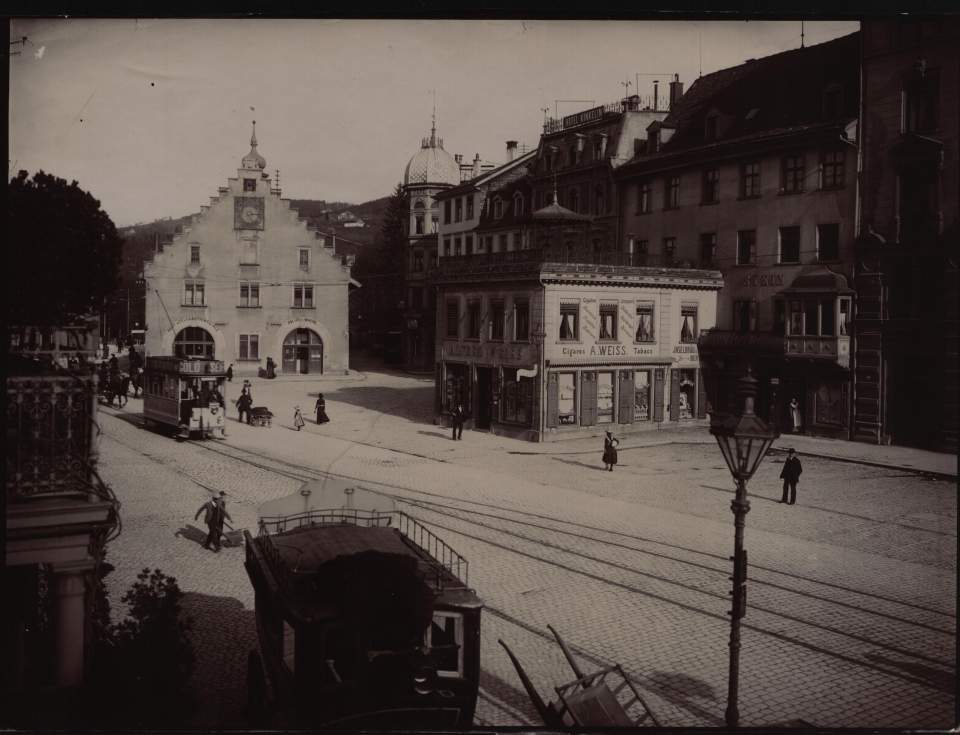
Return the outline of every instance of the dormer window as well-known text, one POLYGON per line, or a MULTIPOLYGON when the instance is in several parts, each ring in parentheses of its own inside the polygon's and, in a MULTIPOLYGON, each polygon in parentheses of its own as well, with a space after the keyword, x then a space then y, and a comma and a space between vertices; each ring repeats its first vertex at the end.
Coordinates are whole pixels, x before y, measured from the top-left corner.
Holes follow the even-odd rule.
POLYGON ((524 212, 524 197, 518 192, 514 197, 514 215, 517 217, 522 216, 524 212))
POLYGON ((719 115, 716 113, 712 113, 707 115, 705 122, 704 137, 706 141, 715 141, 718 137, 718 125, 719 115))
POLYGON ((501 219, 503 212, 502 201, 500 197, 495 197, 493 204, 493 215, 495 219, 501 219))
POLYGON ((655 152, 659 151, 660 145, 660 137, 659 130, 655 130, 648 133, 648 140, 650 152, 655 152))

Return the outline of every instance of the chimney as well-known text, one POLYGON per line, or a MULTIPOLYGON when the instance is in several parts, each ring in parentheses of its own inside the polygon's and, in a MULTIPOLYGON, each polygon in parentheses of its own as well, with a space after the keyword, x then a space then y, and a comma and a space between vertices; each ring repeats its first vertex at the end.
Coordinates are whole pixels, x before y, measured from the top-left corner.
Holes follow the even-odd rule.
POLYGON ((517 152, 518 142, 514 140, 508 140, 506 143, 506 161, 509 162, 513 161, 515 157, 517 152))
POLYGON ((677 101, 679 100, 683 93, 683 83, 679 81, 679 74, 674 74, 674 80, 670 82, 670 108, 672 109, 677 101))
POLYGON ((473 177, 479 176, 481 172, 481 164, 480 157, 477 152, 473 161, 473 166, 472 173, 473 177))
POLYGON ((653 107, 654 111, 658 111, 658 85, 660 81, 656 80, 653 82, 654 86, 654 105, 653 107))

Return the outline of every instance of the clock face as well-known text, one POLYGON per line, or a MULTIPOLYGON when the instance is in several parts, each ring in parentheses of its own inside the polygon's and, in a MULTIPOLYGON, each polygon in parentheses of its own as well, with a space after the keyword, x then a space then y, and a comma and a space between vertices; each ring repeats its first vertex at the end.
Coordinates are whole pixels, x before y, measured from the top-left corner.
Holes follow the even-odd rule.
POLYGON ((240 197, 235 199, 235 229, 264 229, 264 200, 260 198, 240 197))

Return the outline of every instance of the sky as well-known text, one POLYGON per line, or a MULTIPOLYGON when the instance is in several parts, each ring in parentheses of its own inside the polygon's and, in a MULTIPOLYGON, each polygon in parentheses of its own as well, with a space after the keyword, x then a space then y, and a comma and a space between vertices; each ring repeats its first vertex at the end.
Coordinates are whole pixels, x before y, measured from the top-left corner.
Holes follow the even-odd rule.
MULTIPOLYGON (((674 73, 689 88, 699 75, 800 46, 801 21, 641 21, 162 19, 13 19, 10 39, 29 38, 10 59, 8 176, 40 170, 77 182, 97 198, 118 227, 196 212, 234 175, 249 147, 251 121, 255 119, 258 143, 269 172, 279 169, 284 197, 358 203, 390 194, 430 129, 435 99, 438 131, 448 152, 496 163, 505 162, 505 141, 513 139, 532 147, 538 143, 546 108, 561 115, 623 98, 625 91, 651 96, 656 78, 663 96, 674 73)), ((802 26, 807 46, 858 31, 856 21, 807 22, 802 26)))

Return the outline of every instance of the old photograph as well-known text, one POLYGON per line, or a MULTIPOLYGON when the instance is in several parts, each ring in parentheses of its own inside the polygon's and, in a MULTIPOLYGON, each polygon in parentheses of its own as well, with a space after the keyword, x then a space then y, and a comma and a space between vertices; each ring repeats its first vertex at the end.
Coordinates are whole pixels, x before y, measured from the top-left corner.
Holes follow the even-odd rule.
POLYGON ((850 18, 523 19, 519 18, 13 18, 8 21, 7 327, 4 615, 0 727, 22 730, 498 730, 867 728, 949 730, 957 724, 958 181, 960 14, 850 18))

